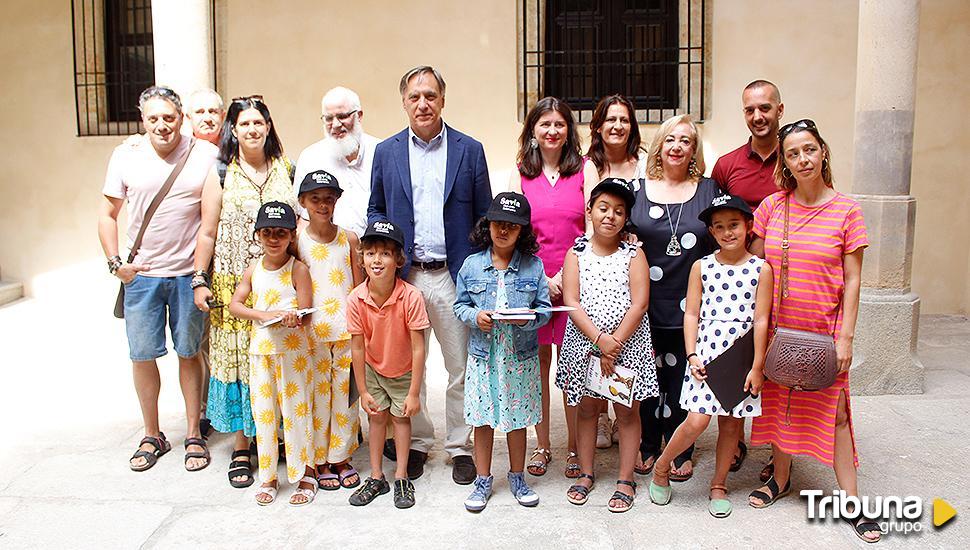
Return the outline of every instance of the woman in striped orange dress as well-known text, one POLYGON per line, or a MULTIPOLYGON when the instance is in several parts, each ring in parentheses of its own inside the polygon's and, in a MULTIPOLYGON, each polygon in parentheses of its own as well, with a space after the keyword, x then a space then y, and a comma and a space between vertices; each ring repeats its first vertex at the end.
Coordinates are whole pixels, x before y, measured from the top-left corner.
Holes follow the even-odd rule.
MULTIPOLYGON (((861 210, 856 200, 833 189, 830 151, 813 121, 805 119, 785 126, 779 131, 779 154, 775 174, 781 190, 765 199, 755 213, 753 252, 766 258, 775 273, 775 309, 772 313, 779 326, 832 335, 835 339, 839 373, 834 384, 827 389, 810 392, 792 391, 787 388, 766 380, 762 393, 762 416, 753 419, 752 444, 772 444, 774 476, 748 498, 752 507, 763 508, 789 492, 792 455, 808 456, 833 467, 839 486, 848 495, 857 496, 857 457, 851 420, 849 380, 853 341, 859 305, 863 251, 868 241, 861 210), (778 293, 782 291, 781 272, 782 248, 786 206, 789 210, 789 257, 788 294, 778 307, 778 293)), ((856 534, 867 543, 879 540, 880 531, 877 524, 862 517, 852 523, 856 534)))

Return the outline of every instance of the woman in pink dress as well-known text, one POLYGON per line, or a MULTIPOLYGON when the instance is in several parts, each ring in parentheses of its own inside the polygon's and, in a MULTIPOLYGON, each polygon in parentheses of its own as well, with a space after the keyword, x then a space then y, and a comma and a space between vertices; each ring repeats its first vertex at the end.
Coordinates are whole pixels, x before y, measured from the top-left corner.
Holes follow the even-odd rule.
MULTIPOLYGON (((767 380, 762 390, 762 415, 753 420, 751 442, 756 445, 771 444, 774 474, 765 485, 751 493, 748 503, 755 508, 766 507, 791 491, 790 474, 793 454, 807 456, 833 468, 839 486, 847 495, 858 496, 857 457, 852 425, 849 385, 849 368, 852 362, 853 340, 859 308, 863 251, 869 244, 861 210, 857 201, 833 189, 830 151, 813 121, 805 119, 783 126, 779 132, 779 154, 775 174, 781 191, 767 197, 755 212, 751 251, 769 261, 775 276, 773 318, 778 326, 828 335, 834 338, 839 373, 834 384, 828 388, 813 392, 794 391, 767 380), (783 249, 786 209, 788 213, 788 282, 782 276, 783 249), (778 298, 787 284, 787 296, 778 298)), ((850 521, 855 534, 867 543, 880 539, 880 525, 861 516, 850 521)))
MULTIPOLYGON (((511 174, 509 190, 523 193, 532 205, 532 223, 540 248, 538 255, 543 262, 553 304, 561 305, 561 270, 566 252, 585 231, 585 208, 590 189, 597 182, 595 166, 585 162, 580 152, 580 143, 572 111, 566 102, 548 96, 537 102, 527 115, 519 140, 517 159, 518 170, 511 174)), ((552 361, 552 345, 561 346, 568 315, 564 313, 555 313, 549 323, 539 329, 539 352, 542 394, 542 420, 536 427, 537 445, 527 469, 531 475, 543 476, 552 457, 549 425, 550 395, 549 375, 552 361)), ((574 478, 580 474, 574 432, 576 417, 576 407, 565 406, 568 439, 568 452, 565 475, 574 478)))

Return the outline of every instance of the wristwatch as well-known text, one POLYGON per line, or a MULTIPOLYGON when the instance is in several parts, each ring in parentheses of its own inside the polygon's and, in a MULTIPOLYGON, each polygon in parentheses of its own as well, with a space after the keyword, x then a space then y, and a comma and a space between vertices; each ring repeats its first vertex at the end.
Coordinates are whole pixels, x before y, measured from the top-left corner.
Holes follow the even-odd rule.
POLYGON ((119 255, 115 255, 107 259, 108 270, 111 275, 115 275, 117 271, 123 264, 123 263, 119 255))
POLYGON ((193 290, 200 287, 204 287, 208 288, 210 285, 210 281, 208 273, 204 270, 199 270, 194 273, 189 287, 193 290))

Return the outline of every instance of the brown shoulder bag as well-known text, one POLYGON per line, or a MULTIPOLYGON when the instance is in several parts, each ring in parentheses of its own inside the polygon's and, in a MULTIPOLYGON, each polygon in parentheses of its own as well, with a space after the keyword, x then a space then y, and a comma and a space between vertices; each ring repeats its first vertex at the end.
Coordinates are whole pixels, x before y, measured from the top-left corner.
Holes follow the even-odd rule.
MULTIPOLYGON (((162 201, 169 192, 188 159, 196 142, 194 138, 188 138, 190 141, 188 149, 175 165, 168 177, 151 201, 145 213, 139 230, 134 240, 126 263, 131 264, 134 260, 140 247, 149 222, 162 201)), ((124 311, 125 285, 122 281, 115 303, 113 313, 116 318, 124 319, 124 311)))
POLYGON ((778 319, 782 298, 788 298, 790 199, 790 194, 785 199, 784 233, 782 242, 781 285, 773 315, 773 333, 768 345, 764 374, 769 380, 796 391, 815 391, 827 388, 834 383, 838 372, 834 338, 829 335, 794 329, 778 327, 778 319))

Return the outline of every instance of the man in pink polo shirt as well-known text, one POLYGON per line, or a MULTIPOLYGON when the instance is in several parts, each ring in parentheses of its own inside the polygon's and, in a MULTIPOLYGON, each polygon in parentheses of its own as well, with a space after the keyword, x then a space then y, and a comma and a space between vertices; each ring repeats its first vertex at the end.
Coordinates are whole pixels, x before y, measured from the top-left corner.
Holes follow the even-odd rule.
POLYGON ((201 197, 203 184, 216 160, 218 149, 211 143, 181 135, 183 116, 180 98, 172 89, 161 86, 151 86, 139 96, 139 108, 147 138, 116 147, 110 159, 102 192, 104 197, 99 208, 98 231, 110 273, 125 283, 124 312, 135 388, 142 411, 146 434, 129 463, 132 470, 143 471, 152 467, 159 457, 171 449, 171 445, 160 430, 157 406, 160 382, 156 359, 167 353, 166 325, 170 330, 180 369, 179 378, 185 404, 187 422, 184 466, 189 471, 201 470, 209 465, 209 453, 199 427, 202 372, 199 362, 199 351, 206 317, 193 305, 193 259, 197 235, 201 222, 201 197), (127 203, 127 238, 129 248, 140 230, 148 206, 183 156, 187 160, 149 223, 140 246, 131 264, 120 260, 118 216, 127 203))
POLYGON ((777 158, 777 134, 784 109, 778 88, 771 82, 764 80, 755 80, 746 86, 742 94, 742 104, 745 121, 751 135, 745 144, 719 158, 714 167, 712 177, 726 193, 740 197, 746 201, 753 212, 766 196, 778 191, 773 174, 777 158))

